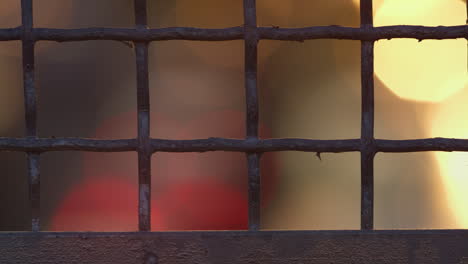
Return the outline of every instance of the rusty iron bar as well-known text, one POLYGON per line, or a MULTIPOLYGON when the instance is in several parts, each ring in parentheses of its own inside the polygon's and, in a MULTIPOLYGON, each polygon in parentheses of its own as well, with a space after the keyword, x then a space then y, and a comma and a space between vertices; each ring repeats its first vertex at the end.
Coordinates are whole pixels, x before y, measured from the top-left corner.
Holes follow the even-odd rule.
POLYGON ((261 193, 261 178, 260 161, 261 153, 246 153, 247 158, 248 178, 248 229, 251 231, 256 231, 260 230, 261 226, 261 211, 260 207, 261 193))
POLYGON ((285 264, 290 263, 349 263, 370 264, 383 263, 422 264, 433 263, 456 264, 466 263, 468 256, 468 230, 375 230, 371 231, 355 230, 323 231, 290 231, 265 231, 259 232, 243 231, 137 232, 44 232, 37 233, 19 232, 0 232, 0 263, 36 263, 44 264, 67 263, 98 263, 102 264, 153 263, 178 264, 199 263, 225 263, 234 264, 257 263, 285 264))
POLYGON ((443 138, 437 137, 439 138, 418 139, 406 140, 387 140, 379 139, 375 140, 376 151, 381 152, 393 153, 412 152, 435 151, 443 151, 448 152, 455 151, 464 152, 468 151, 468 139, 463 139, 443 138))
POLYGON ((34 152, 66 151, 81 151, 104 152, 112 152, 135 151, 137 150, 137 140, 135 139, 100 140, 96 139, 76 138, 0 138, 0 151, 11 151, 34 152))
MULTIPOLYGON (((159 139, 151 139, 152 152, 199 152, 218 151, 241 152, 256 152, 261 153, 279 151, 296 151, 330 153, 355 152, 361 150, 361 139, 321 140, 290 138, 262 139, 254 140, 219 138, 209 138, 207 139, 179 140, 159 139)), ((137 147, 138 143, 136 139, 103 140, 80 138, 0 138, 0 151, 35 152, 70 151, 111 152, 120 152, 137 151, 137 147)), ((377 139, 373 141, 376 152, 396 153, 409 152, 444 151, 446 152, 457 151, 464 152, 468 151, 468 139, 438 138, 429 138, 425 139, 397 140, 377 139)))
MULTIPOLYGON (((33 139, 37 137, 37 97, 34 82, 35 81, 34 74, 34 49, 35 43, 32 30, 33 26, 33 7, 32 0, 21 0, 22 32, 21 37, 22 41, 23 77, 26 132, 25 133, 27 137, 33 139)), ((40 155, 36 152, 32 151, 27 153, 29 195, 31 214, 31 230, 35 232, 40 231, 40 155)))
POLYGON ((27 154, 28 170, 28 175, 29 195, 31 211, 31 230, 35 232, 40 231, 40 154, 35 152, 31 152, 27 154))
POLYGON ((22 16, 22 22, 23 26, 22 37, 23 78, 24 92, 25 106, 26 136, 31 137, 37 137, 37 99, 36 90, 34 86, 34 73, 35 61, 34 50, 35 42, 32 35, 33 19, 32 0, 21 0, 22 16))
MULTIPOLYGON (((259 118, 259 108, 257 84, 257 61, 258 41, 256 15, 256 0, 243 0, 244 20, 244 35, 245 39, 244 44, 245 63, 244 70, 246 106, 246 140, 258 140, 259 118)), ((248 184, 248 229, 254 231, 260 229, 260 194, 261 190, 260 183, 261 172, 260 171, 260 154, 253 152, 247 152, 248 184)))
MULTIPOLYGON (((374 225, 374 220, 373 216, 374 208, 374 158, 375 154, 374 141, 374 81, 373 77, 374 73, 374 40, 361 40, 361 83, 362 87, 361 132, 361 229, 366 230, 372 230, 374 225)), ((372 0, 360 0, 361 28, 371 28, 373 24, 373 11, 372 0)))
MULTIPOLYGON (((468 25, 427 27, 423 26, 397 25, 393 26, 371 27, 361 27, 359 28, 338 26, 319 26, 299 28, 257 27, 258 39, 280 40, 287 41, 300 41, 316 39, 374 40, 398 38, 409 38, 421 40, 430 39, 450 39, 463 38, 468 39, 468 25)), ((99 40, 136 41, 186 40, 203 41, 217 41, 240 40, 244 39, 244 27, 238 26, 234 27, 217 29, 211 29, 187 27, 175 27, 139 30, 131 28, 90 28, 68 29, 44 28, 33 28, 32 33, 33 39, 37 41, 42 40, 63 42, 74 41, 99 40)), ((6 28, 0 29, 0 41, 22 40, 22 27, 16 28, 6 28)))
MULTIPOLYGON (((151 231, 151 157, 152 155, 150 137, 150 104, 148 66, 148 42, 137 41, 135 45, 137 76, 137 103, 138 133, 137 144, 138 156, 138 168, 139 190, 139 204, 138 209, 139 231, 151 231)), ((147 26, 147 4, 146 0, 134 0, 136 31, 146 30, 147 26)))
POLYGON ((396 26, 368 27, 363 27, 357 28, 337 26, 320 26, 301 28, 259 28, 259 34, 261 39, 280 40, 289 40, 300 41, 316 39, 337 39, 360 40, 375 41, 384 39, 403 38, 407 38, 420 40, 431 39, 450 39, 463 38, 468 39, 468 26, 464 25, 444 27, 444 26, 431 27, 402 25, 394 25, 396 26))

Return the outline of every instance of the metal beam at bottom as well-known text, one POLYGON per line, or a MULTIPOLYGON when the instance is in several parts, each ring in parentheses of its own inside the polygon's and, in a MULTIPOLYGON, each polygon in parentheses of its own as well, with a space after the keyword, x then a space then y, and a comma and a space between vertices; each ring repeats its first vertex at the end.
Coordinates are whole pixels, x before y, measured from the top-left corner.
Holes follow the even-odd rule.
POLYGON ((230 232, 140 232, 118 233, 91 233, 85 232, 63 233, 41 232, 37 233, 23 232, 0 232, 0 263, 150 263, 167 264, 210 263, 312 263, 316 264, 345 263, 421 263, 468 264, 468 230, 388 230, 384 231, 266 231, 252 232, 248 231, 230 232))

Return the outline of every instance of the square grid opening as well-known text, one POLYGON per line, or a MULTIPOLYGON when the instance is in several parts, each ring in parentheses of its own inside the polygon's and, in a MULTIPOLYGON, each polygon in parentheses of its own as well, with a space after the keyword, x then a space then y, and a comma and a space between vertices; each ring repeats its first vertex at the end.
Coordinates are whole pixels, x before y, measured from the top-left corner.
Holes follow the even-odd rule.
POLYGON ((248 231, 260 231, 260 160, 263 153, 277 151, 300 151, 321 153, 360 152, 361 172, 361 197, 360 226, 362 231, 374 229, 374 155, 379 152, 463 151, 468 151, 468 140, 462 139, 436 138, 405 140, 386 140, 374 138, 374 42, 381 39, 408 38, 421 40, 430 39, 443 39, 468 38, 468 27, 464 25, 443 27, 407 26, 395 26, 373 27, 373 0, 360 0, 360 27, 328 26, 318 26, 298 28, 283 28, 276 26, 257 27, 257 9, 255 0, 243 0, 243 25, 220 29, 180 27, 162 28, 147 28, 147 0, 134 0, 135 28, 91 28, 69 29, 33 28, 33 0, 21 0, 22 27, 0 29, 0 41, 22 40, 25 117, 26 122, 25 137, 19 138, 0 137, 0 150, 26 152, 27 157, 31 214, 31 231, 40 231, 40 159, 42 153, 52 151, 138 152, 138 225, 140 231, 151 231, 151 156, 157 152, 190 152, 227 151, 242 152, 246 154, 248 186, 248 231), (318 39, 344 39, 361 41, 361 138, 332 140, 289 138, 271 138, 263 139, 259 137, 259 108, 257 88, 257 51, 258 43, 261 39, 280 41, 302 41, 318 39), (37 41, 86 41, 89 40, 110 40, 124 42, 134 48, 136 60, 137 137, 128 139, 42 138, 37 135, 37 93, 35 85, 35 53, 34 48, 37 41), (177 140, 150 138, 150 106, 148 54, 148 46, 150 42, 163 40, 227 41, 232 40, 244 40, 245 129, 245 139, 214 138, 177 140))

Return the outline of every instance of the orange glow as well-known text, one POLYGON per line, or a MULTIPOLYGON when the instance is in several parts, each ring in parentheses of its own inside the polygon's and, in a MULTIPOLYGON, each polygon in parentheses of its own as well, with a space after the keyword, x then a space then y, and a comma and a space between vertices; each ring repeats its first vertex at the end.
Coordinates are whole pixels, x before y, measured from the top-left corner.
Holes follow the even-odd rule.
POLYGON ((21 23, 21 11, 20 7, 21 5, 21 1, 13 0, 4 0, 0 1, 0 26, 3 27, 15 27, 20 25, 21 23))
MULTIPOLYGON (((437 102, 445 99, 463 88, 467 78, 467 53, 466 40, 462 39, 454 40, 425 40, 421 42, 411 39, 395 39, 391 40, 382 40, 376 43, 375 50, 375 70, 377 75, 391 91, 401 98, 420 101, 437 102)), ((466 10, 464 4, 460 1, 432 0, 394 0, 384 2, 381 7, 376 13, 375 20, 375 26, 382 26, 404 24, 411 25, 440 26, 461 25, 465 24, 466 10)))
MULTIPOLYGON (((373 0, 373 8, 374 13, 378 10, 384 1, 385 0, 373 0)), ((360 1, 362 0, 353 0, 354 4, 359 7, 360 5, 360 1)))
MULTIPOLYGON (((226 1, 206 0, 201 1, 185 0, 176 1, 176 24, 179 26, 184 26, 208 28, 219 28, 240 26, 244 23, 243 14, 243 6, 241 1, 233 0, 226 1)), ((234 68, 239 68, 243 67, 243 56, 238 56, 244 52, 244 46, 242 41, 227 41, 229 42, 217 43, 184 42, 184 44, 190 48, 196 55, 206 63, 234 68)), ((277 0, 257 0, 257 24, 261 26, 274 26, 270 22, 274 21, 275 25, 286 25, 293 11, 293 5, 289 1, 277 0)), ((262 48, 262 51, 258 53, 258 57, 260 64, 273 53, 282 43, 277 41, 262 48)))
MULTIPOLYGON (((176 3, 176 15, 177 25, 182 26, 188 26, 210 28, 215 28, 239 26, 243 24, 243 6, 242 1, 232 0, 223 1, 209 0, 196 1, 188 0, 178 0, 176 3)), ((259 25, 268 26, 272 25, 264 25, 264 20, 271 21, 275 20, 278 25, 282 25, 286 23, 290 17, 293 11, 293 5, 290 1, 276 0, 257 0, 257 21, 259 25)))

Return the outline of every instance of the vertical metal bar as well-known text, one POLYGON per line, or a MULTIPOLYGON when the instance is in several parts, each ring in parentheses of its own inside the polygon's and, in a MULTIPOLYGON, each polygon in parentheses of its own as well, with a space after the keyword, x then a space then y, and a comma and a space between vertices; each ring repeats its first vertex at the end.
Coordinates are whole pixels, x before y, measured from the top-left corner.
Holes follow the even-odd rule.
MULTIPOLYGON (((151 173, 151 162, 150 135, 150 114, 148 68, 148 42, 137 42, 135 45, 137 76, 137 87, 138 129, 138 159, 139 181, 139 231, 147 231, 151 230, 151 173)), ((135 20, 137 29, 145 29, 147 26, 147 4, 146 0, 134 0, 135 12, 135 20)))
MULTIPOLYGON (((374 167, 373 162, 375 154, 374 139, 374 81, 373 77, 374 71, 374 41, 361 41, 361 74, 362 96, 361 138, 361 229, 365 230, 369 230, 373 229, 374 191, 374 167)), ((370 29, 373 25, 373 13, 372 0, 361 0, 360 5, 361 23, 361 27, 370 29)))
POLYGON ((22 37, 23 79, 24 90, 25 108, 26 136, 31 136, 33 137, 37 135, 37 121, 36 91, 34 85, 34 41, 32 33, 33 21, 32 0, 21 0, 22 14, 22 25, 23 33, 22 37))
POLYGON ((249 205, 248 220, 248 227, 250 231, 255 231, 260 229, 260 153, 247 153, 248 171, 248 201, 249 205))
MULTIPOLYGON (((37 137, 37 98, 34 83, 34 49, 35 41, 32 34, 33 22, 33 9, 32 0, 21 0, 22 18, 22 47, 23 69, 23 80, 24 92, 25 110, 26 136, 34 138, 37 137)), ((27 154, 29 189, 29 195, 31 210, 31 231, 39 231, 40 227, 40 184, 39 153, 29 152, 27 154)))
MULTIPOLYGON (((257 49, 258 41, 256 17, 256 0, 244 0, 244 9, 245 51, 245 84, 246 106, 246 133, 247 139, 258 139, 259 115, 259 110, 257 86, 257 49)), ((249 230, 260 230, 260 153, 247 153, 248 170, 249 202, 249 213, 248 224, 249 230)))
POLYGON ((28 166, 29 188, 29 192, 31 211, 31 231, 40 231, 40 153, 28 153, 28 166))

